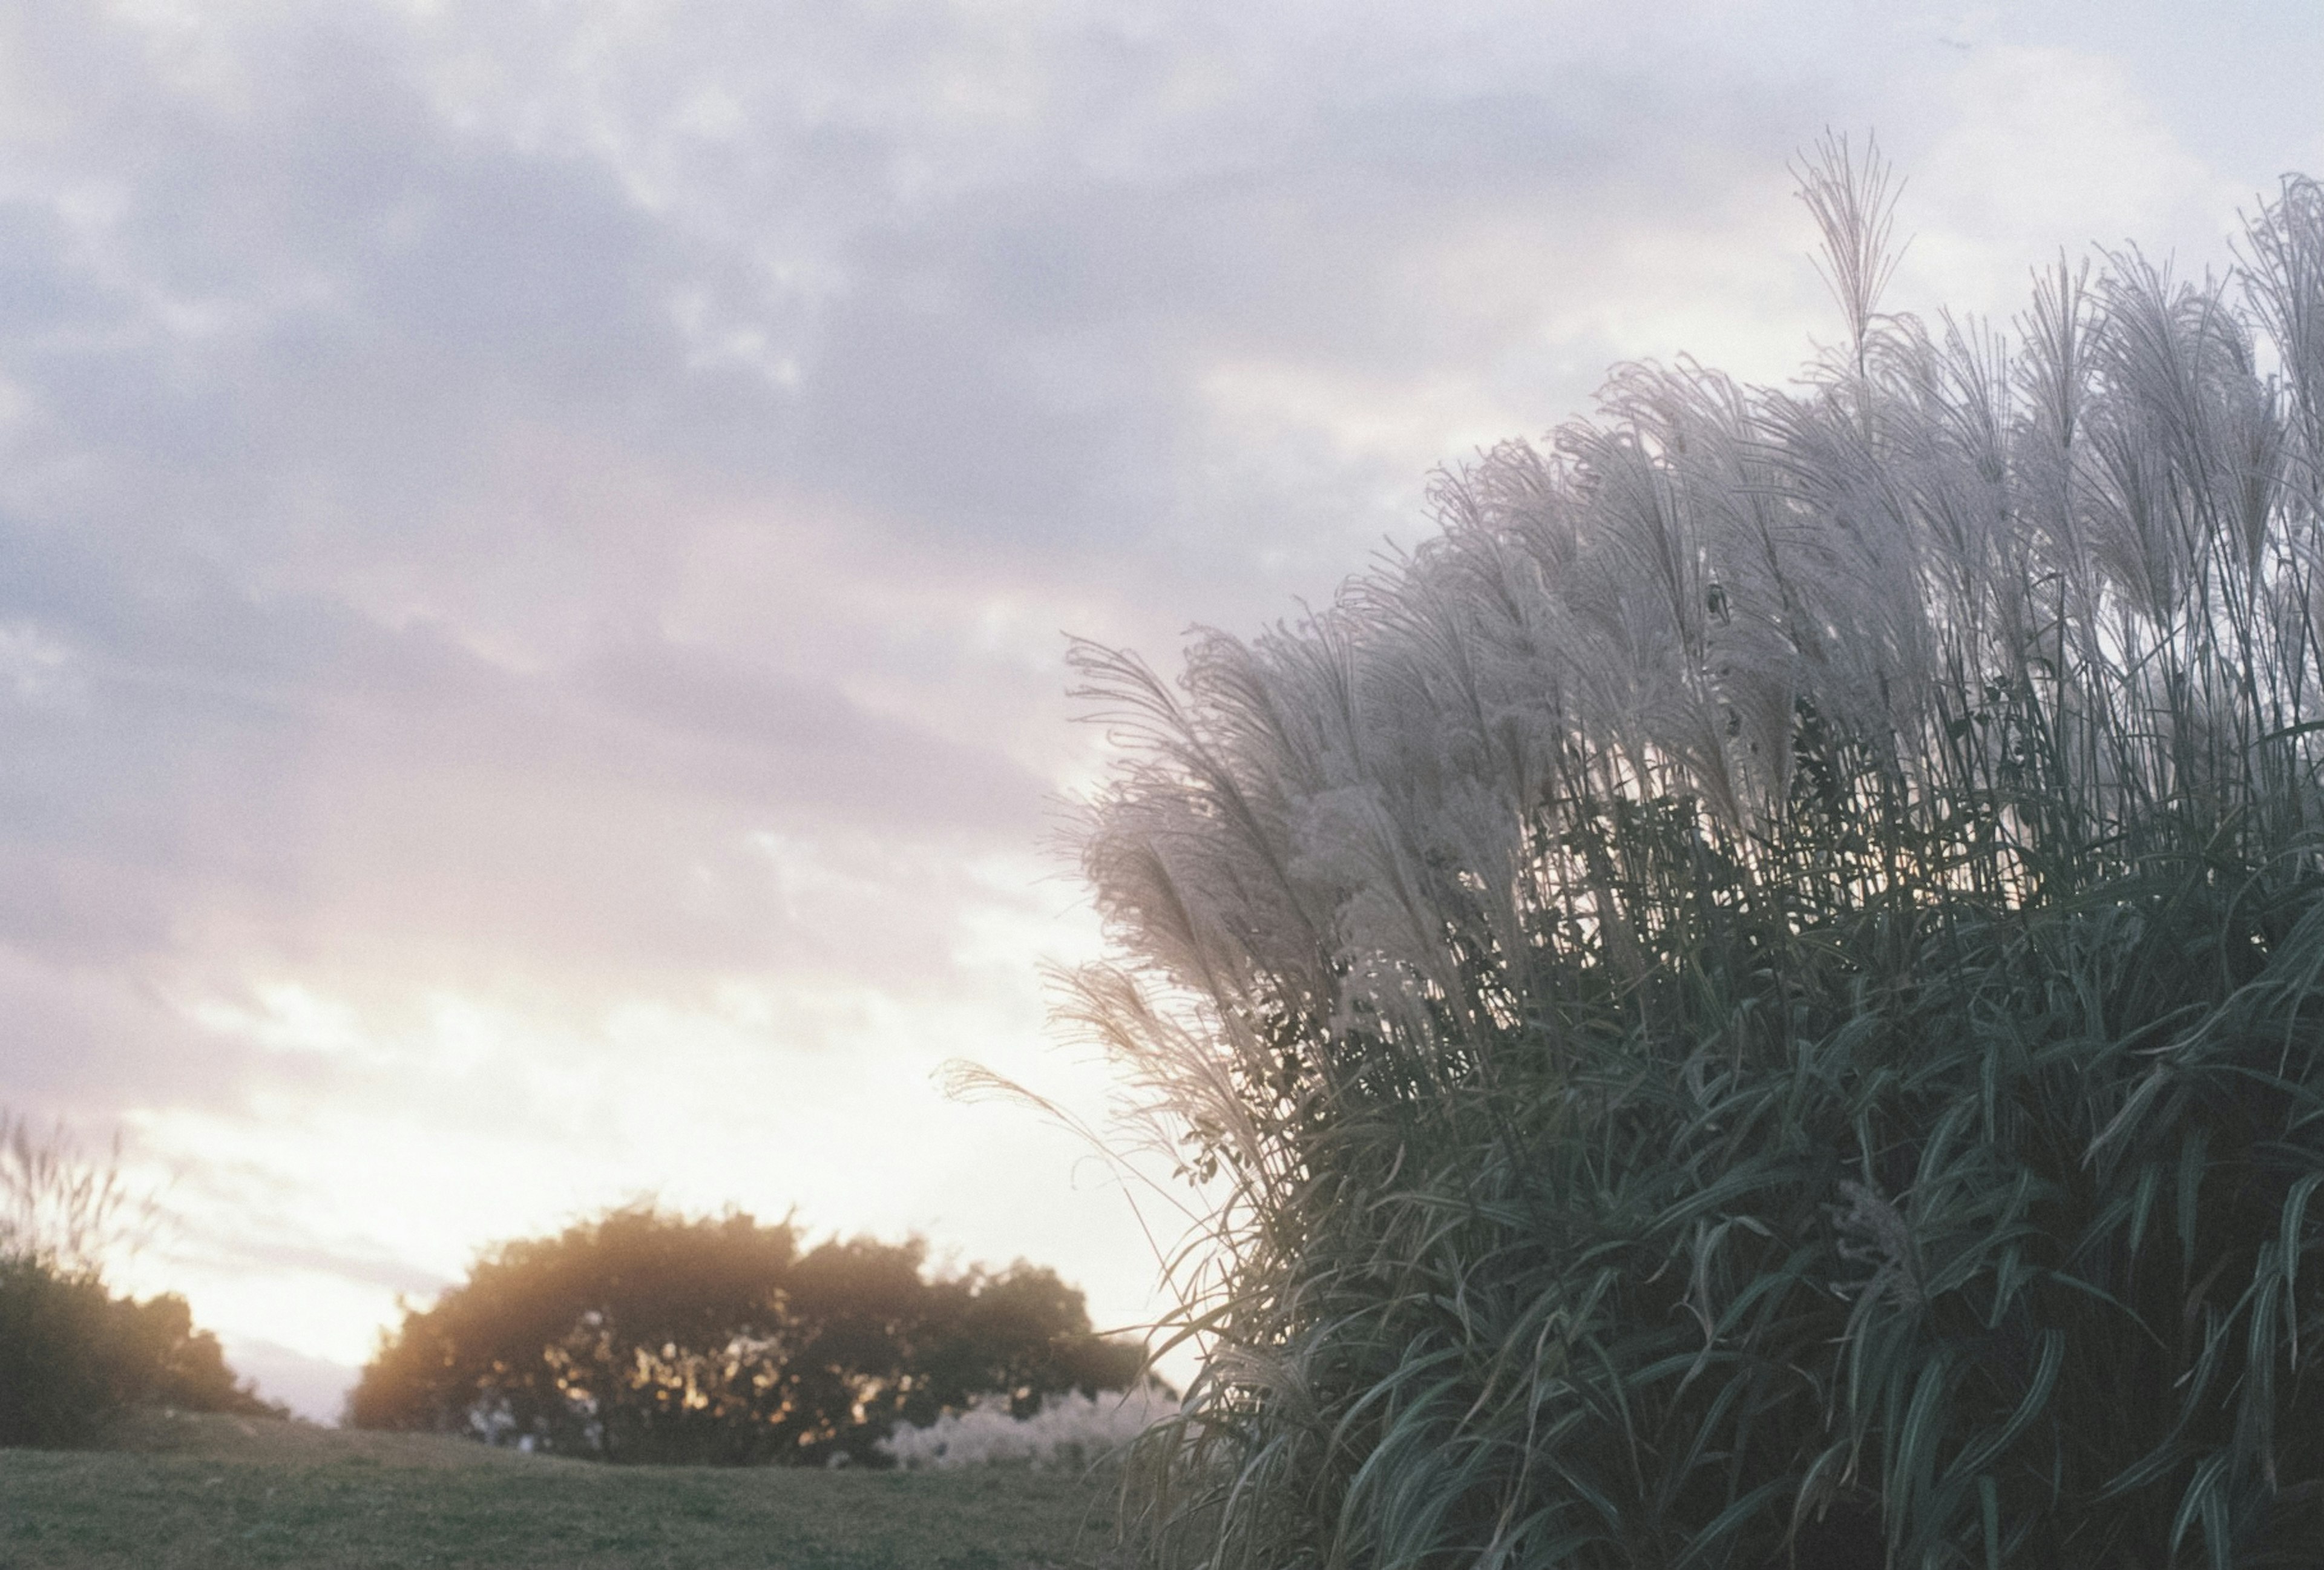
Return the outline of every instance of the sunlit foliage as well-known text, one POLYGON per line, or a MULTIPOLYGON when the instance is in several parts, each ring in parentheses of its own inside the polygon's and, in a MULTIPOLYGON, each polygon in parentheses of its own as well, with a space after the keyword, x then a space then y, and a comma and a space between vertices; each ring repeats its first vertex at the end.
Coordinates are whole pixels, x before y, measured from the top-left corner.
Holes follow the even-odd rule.
POLYGON ((1312 615, 1252 641, 1203 634, 1174 684, 1127 654, 1082 647, 1084 693, 1120 744, 1082 851, 1122 958, 1077 975, 1074 1011, 1116 1050, 1143 1109, 1215 1205, 1193 1251, 1183 1324, 1211 1353, 1185 1418, 1148 1441, 1137 1529, 1151 1563, 1243 1566, 1899 1565, 2070 1567, 2314 1564, 2324 1504, 2324 189, 2295 178, 2252 217, 2230 275, 2187 282, 2134 250, 2045 270, 2015 328, 1884 312, 1892 185, 1880 163, 1829 142, 1803 176, 1845 332, 1790 391, 1748 387, 1692 363, 1618 370, 1596 420, 1499 448, 1436 485, 1442 532, 1312 615))
POLYGON ((1080 1294, 1037 1266, 930 1279, 920 1242, 831 1241, 804 1251, 791 1225, 762 1225, 747 1214, 693 1219, 632 1205, 573 1226, 556 1237, 509 1242, 485 1254, 465 1281, 426 1309, 411 1308, 367 1367, 348 1405, 357 1427, 448 1431, 619 1462, 824 1464, 836 1457, 881 1465, 880 1442, 899 1421, 926 1425, 991 1394, 1029 1416, 1053 1393, 1126 1389, 1139 1369, 1139 1351, 1093 1334, 1080 1294))

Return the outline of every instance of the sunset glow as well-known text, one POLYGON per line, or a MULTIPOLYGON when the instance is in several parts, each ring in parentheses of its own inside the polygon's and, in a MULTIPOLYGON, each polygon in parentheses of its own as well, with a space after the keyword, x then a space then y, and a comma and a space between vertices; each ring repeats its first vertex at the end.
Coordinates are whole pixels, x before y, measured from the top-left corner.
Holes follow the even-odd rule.
POLYGON ((115 1274, 124 1288, 180 1291, 266 1393, 327 1419, 401 1298, 424 1303, 484 1249, 633 1198, 798 1220, 808 1235, 924 1233, 940 1260, 1053 1265, 1107 1329, 1154 1317, 1173 1206, 1027 1107, 946 1098, 938 1069, 969 1058, 1106 1127, 1107 1067, 1047 1022, 1041 965, 1096 958, 1105 941, 1057 835, 1107 748, 1066 697, 1065 633, 1172 657, 1190 623, 1252 631, 1426 531, 1429 469, 1582 412, 1614 361, 1690 354, 1740 375, 1781 379, 1836 329, 1787 166, 1825 128, 1873 129, 1905 180, 1896 304, 2015 309, 2032 264, 2132 236, 2198 274, 2285 170, 2324 173, 2324 16, 2312 6, 1722 5, 875 5, 142 4, 9 7, 0 51, 0 1104, 100 1145, 115 1129, 174 1222, 115 1274))

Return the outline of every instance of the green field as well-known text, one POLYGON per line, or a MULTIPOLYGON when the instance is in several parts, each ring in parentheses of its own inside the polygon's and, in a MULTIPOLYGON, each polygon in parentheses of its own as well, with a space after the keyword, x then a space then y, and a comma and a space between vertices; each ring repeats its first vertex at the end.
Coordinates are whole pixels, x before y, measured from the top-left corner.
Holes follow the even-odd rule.
POLYGON ((152 1415, 126 1426, 111 1449, 82 1451, 0 1450, 0 1570, 130 1566, 153 1570, 268 1566, 652 1567, 656 1570, 1104 1570, 1113 1501, 1107 1483, 1074 1473, 991 1469, 916 1473, 765 1469, 619 1468, 497 1451, 455 1438, 343 1431, 260 1418, 152 1415))

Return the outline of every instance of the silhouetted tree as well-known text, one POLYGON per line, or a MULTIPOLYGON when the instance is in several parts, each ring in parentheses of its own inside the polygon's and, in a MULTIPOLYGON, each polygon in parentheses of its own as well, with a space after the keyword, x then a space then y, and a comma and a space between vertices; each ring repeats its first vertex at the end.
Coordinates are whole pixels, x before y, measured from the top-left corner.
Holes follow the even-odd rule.
POLYGON ((1035 1266, 929 1280, 921 1242, 830 1241, 803 1252, 789 1224, 762 1225, 747 1214, 694 1220, 635 1205, 575 1225, 556 1237, 512 1242, 486 1253, 464 1282, 427 1309, 408 1308, 350 1396, 349 1419, 358 1427, 462 1432, 614 1461, 814 1464, 838 1455, 877 1464, 876 1443, 899 1420, 925 1424, 982 1394, 1002 1393, 1022 1412, 1056 1391, 1127 1389, 1139 1375, 1139 1351, 1093 1334, 1081 1294, 1035 1266))

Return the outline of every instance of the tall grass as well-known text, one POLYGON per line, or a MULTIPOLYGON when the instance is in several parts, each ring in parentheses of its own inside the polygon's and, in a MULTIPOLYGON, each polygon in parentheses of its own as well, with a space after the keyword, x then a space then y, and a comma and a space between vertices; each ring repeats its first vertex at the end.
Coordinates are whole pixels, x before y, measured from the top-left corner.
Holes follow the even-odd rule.
POLYGON ((0 1104, 0 1260, 23 1261, 69 1277, 96 1277, 111 1256, 135 1247, 155 1225, 159 1207, 153 1196, 134 1191, 123 1176, 121 1142, 117 1134, 102 1159, 84 1153, 61 1122, 45 1134, 38 1133, 29 1118, 0 1104))
POLYGON ((2070 1567, 2316 1564, 2324 1529, 2324 187, 2292 178, 2253 216, 2227 276, 2184 281, 2134 249, 2043 270, 2013 328, 1883 311, 1893 185, 1879 161, 1829 141, 1802 173, 1845 330, 1790 391, 1748 387, 1692 362, 1618 370, 1595 420, 1498 448, 1435 485, 1442 532, 1316 613, 1250 641, 1204 633, 1172 683, 1128 653, 1079 647, 1084 694, 1120 743, 1081 850, 1121 958, 1074 976, 1073 1011, 1117 1052, 1143 1111, 1215 1202, 1189 1260, 1180 1329, 1210 1350, 1185 1416, 1146 1440, 1133 1525, 1148 1563, 1227 1567, 1858 1564, 2070 1567))

